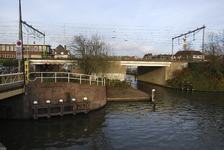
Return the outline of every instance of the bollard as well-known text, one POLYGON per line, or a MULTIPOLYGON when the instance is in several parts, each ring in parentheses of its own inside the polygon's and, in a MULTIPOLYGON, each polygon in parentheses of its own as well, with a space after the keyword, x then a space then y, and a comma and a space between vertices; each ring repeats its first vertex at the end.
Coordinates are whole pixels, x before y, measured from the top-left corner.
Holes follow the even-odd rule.
POLYGON ((156 94, 155 89, 152 89, 152 102, 154 103, 155 102, 156 94))
POLYGON ((152 103, 152 112, 155 112, 155 103, 152 103))

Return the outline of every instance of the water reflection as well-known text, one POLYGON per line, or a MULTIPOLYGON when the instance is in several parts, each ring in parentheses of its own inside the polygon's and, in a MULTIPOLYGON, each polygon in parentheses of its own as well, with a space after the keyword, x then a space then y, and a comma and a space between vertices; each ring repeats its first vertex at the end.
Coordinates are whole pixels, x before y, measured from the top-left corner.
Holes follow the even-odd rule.
POLYGON ((51 119, 41 118, 37 120, 31 120, 24 121, 12 120, 4 121, 4 120, 0 122, 0 141, 9 149, 40 149, 44 148, 48 149, 61 148, 65 148, 74 149, 72 148, 84 149, 88 148, 91 149, 100 148, 105 149, 111 147, 109 141, 110 138, 105 136, 103 130, 106 126, 103 124, 105 120, 104 117, 106 112, 105 111, 106 107, 97 111, 86 115, 84 114, 78 114, 75 116, 53 117, 51 119))

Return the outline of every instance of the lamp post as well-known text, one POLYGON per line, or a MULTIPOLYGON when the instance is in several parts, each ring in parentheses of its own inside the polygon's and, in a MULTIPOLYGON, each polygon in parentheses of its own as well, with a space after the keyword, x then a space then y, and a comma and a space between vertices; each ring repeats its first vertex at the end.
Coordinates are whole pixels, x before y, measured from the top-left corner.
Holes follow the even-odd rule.
POLYGON ((27 51, 27 61, 29 57, 28 50, 29 52, 28 45, 29 41, 28 38, 29 40, 28 35, 33 35, 29 33, 27 33, 27 49, 26 47, 27 51))

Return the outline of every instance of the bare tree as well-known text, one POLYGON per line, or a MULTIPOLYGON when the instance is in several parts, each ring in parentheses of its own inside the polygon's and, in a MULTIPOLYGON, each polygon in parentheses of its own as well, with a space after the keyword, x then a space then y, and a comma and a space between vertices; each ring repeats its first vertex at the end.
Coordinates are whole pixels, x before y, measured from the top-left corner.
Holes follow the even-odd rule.
POLYGON ((221 32, 211 32, 207 33, 207 38, 205 46, 205 53, 208 55, 214 56, 218 56, 222 54, 223 52, 223 45, 224 47, 222 40, 222 36, 224 36, 224 35, 221 34, 221 32))
POLYGON ((208 58, 210 61, 210 65, 212 70, 218 78, 223 78, 223 65, 221 61, 220 56, 223 55, 224 49, 224 31, 220 32, 210 32, 207 34, 207 38, 205 46, 205 53, 207 54, 208 58))
POLYGON ((103 39, 99 34, 95 34, 90 37, 88 37, 81 35, 75 36, 74 35, 73 40, 70 45, 71 49, 74 53, 78 60, 79 65, 82 67, 84 73, 86 74, 90 74, 94 73, 99 74, 99 73, 104 74, 110 66, 110 60, 112 53, 112 49, 109 44, 105 41, 103 39))

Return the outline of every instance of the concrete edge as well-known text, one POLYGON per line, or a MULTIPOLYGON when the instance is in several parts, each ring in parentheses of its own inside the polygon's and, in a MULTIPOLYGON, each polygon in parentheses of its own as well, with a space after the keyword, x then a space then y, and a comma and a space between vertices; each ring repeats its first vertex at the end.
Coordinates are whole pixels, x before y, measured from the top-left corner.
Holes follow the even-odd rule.
POLYGON ((150 98, 151 97, 135 97, 131 98, 107 98, 107 101, 147 101, 148 100, 149 102, 150 98))
POLYGON ((0 141, 0 150, 7 150, 7 149, 0 141))

